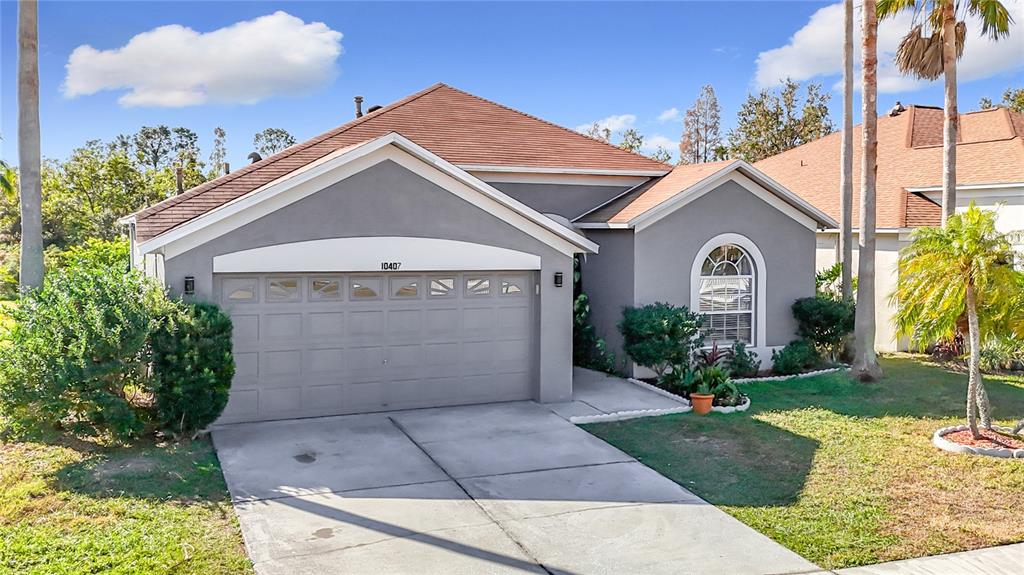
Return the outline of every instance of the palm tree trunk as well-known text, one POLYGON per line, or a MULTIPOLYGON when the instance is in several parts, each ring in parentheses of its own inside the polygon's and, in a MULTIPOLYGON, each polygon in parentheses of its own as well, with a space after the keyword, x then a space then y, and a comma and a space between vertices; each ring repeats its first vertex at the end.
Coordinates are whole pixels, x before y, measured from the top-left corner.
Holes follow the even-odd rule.
POLYGON ((957 104, 957 65, 956 42, 956 26, 954 1, 948 0, 943 4, 942 39, 942 55, 944 79, 944 108, 943 175, 942 208, 941 224, 945 227, 948 217, 955 213, 956 201, 956 144, 959 125, 959 118, 957 104))
POLYGON ((853 45, 854 27, 853 0, 844 0, 844 43, 843 56, 844 66, 843 85, 844 89, 843 112, 843 135, 841 147, 840 210, 840 259, 842 263, 841 292, 844 300, 852 298, 852 250, 853 156, 853 45))
POLYGON ((851 371, 860 381, 877 381, 882 375, 875 351, 875 247, 877 143, 877 15, 872 4, 863 8, 862 69, 862 147, 860 221, 858 238, 859 260, 857 299, 854 336, 855 342, 855 354, 851 371))
POLYGON ((970 346, 969 365, 969 376, 967 398, 967 409, 968 425, 973 437, 977 439, 981 437, 978 427, 977 414, 981 409, 979 398, 980 394, 979 390, 983 384, 980 371, 980 339, 976 297, 973 282, 968 282, 966 290, 966 304, 968 317, 970 346))
POLYGON ((20 264, 20 284, 22 288, 40 288, 43 282, 43 250, 41 216, 41 197, 38 52, 38 6, 36 0, 20 0, 18 14, 18 133, 20 201, 22 230, 20 264))

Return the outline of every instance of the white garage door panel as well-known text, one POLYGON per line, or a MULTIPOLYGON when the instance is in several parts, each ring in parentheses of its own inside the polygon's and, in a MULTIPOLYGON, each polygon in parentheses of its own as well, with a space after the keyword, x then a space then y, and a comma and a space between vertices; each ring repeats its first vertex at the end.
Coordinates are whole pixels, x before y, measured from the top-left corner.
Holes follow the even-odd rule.
POLYGON ((221 305, 231 314, 234 324, 234 353, 237 368, 229 402, 220 422, 230 422, 325 415, 531 398, 533 366, 533 276, 531 272, 441 272, 434 274, 218 274, 215 279, 221 305))

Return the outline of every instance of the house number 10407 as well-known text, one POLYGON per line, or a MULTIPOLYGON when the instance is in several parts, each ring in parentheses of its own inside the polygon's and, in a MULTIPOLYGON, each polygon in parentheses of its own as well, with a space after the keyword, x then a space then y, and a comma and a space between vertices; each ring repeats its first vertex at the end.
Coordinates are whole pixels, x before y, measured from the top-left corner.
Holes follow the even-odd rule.
POLYGON ((381 262, 381 269, 384 271, 398 271, 401 266, 401 262, 381 262))

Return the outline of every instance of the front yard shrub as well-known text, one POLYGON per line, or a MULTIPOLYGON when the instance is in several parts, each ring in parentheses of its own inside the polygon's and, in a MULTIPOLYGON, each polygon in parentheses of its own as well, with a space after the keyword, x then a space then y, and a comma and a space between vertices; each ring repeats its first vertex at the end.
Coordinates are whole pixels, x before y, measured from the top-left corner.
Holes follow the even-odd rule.
POLYGON ((178 436, 190 434, 210 424, 220 415, 227 403, 229 390, 235 367, 232 355, 232 321, 216 304, 196 303, 170 307, 151 336, 153 374, 150 384, 155 402, 155 419, 160 426, 178 436))
POLYGON ((152 312, 166 301, 159 286, 137 273, 89 263, 80 263, 49 272, 41 289, 24 293, 10 311, 12 323, 6 345, 0 346, 0 414, 13 432, 25 432, 50 425, 56 425, 83 435, 112 435, 118 438, 128 438, 141 433, 146 417, 136 402, 143 390, 146 373, 145 349, 152 322, 152 312))
POLYGON ((672 365, 689 365, 694 351, 702 346, 703 338, 700 331, 703 322, 703 315, 691 312, 686 306, 675 306, 661 302, 638 307, 626 307, 623 312, 623 317, 618 326, 624 338, 624 351, 637 364, 652 369, 660 378, 672 365))
POLYGON ((1024 370, 1024 339, 1018 338, 1011 335, 992 336, 983 343, 980 352, 980 365, 982 370, 989 372, 1016 370, 1024 370))
POLYGON ((590 322, 590 308, 589 297, 584 293, 580 293, 573 302, 573 364, 578 366, 613 374, 616 370, 615 354, 608 352, 605 341, 597 335, 594 327, 590 322))
POLYGON ((853 302, 818 296, 799 299, 792 304, 792 311, 797 323, 797 332, 799 336, 813 343, 823 353, 834 359, 841 350, 845 339, 854 330, 854 317, 855 307, 853 302))
POLYGON ((732 347, 728 350, 725 366, 733 376, 742 378, 756 376, 760 370, 761 361, 755 353, 751 352, 746 349, 746 344, 742 342, 735 342, 732 347))
POLYGON ((773 351, 772 355, 773 363, 772 372, 778 375, 794 375, 815 369, 821 365, 821 357, 814 345, 806 340, 796 340, 786 345, 782 350, 773 351))

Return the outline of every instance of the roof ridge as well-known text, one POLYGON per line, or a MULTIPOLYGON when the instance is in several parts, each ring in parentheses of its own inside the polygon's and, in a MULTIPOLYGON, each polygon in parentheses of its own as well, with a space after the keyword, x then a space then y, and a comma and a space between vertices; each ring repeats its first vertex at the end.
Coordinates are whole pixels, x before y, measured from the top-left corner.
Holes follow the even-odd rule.
MULTIPOLYGON (((289 147, 273 155, 250 164, 233 172, 221 176, 198 185, 182 193, 147 207, 134 213, 132 217, 148 217, 160 212, 185 200, 202 194, 209 190, 239 178, 255 170, 272 164, 282 159, 330 139, 366 121, 372 117, 380 117, 383 113, 394 110, 446 85, 439 81, 425 89, 402 98, 375 111, 371 114, 366 114, 297 144, 289 147)), ((324 154, 330 154, 333 150, 324 154)))
POLYGON ((442 84, 449 89, 512 112, 529 118, 542 123, 559 129, 577 136, 583 137, 623 152, 637 156, 646 160, 661 164, 671 168, 671 165, 654 159, 639 153, 616 146, 607 141, 581 133, 577 131, 522 111, 469 92, 460 89, 450 85, 442 84))

